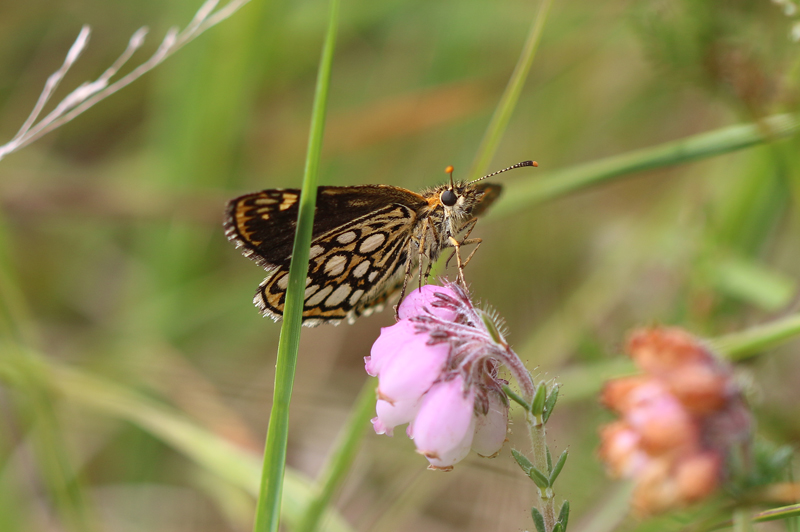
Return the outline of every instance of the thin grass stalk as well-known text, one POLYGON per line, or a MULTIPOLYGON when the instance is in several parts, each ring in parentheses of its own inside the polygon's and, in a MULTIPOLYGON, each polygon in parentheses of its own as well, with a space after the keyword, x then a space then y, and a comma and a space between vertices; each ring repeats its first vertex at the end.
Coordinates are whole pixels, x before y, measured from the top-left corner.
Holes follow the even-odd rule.
MULTIPOLYGON (((140 428, 222 481, 257 498, 259 490, 258 466, 260 457, 199 425, 171 407, 128 387, 57 362, 39 353, 31 352, 13 343, 0 343, 0 381, 21 389, 36 388, 47 394, 58 397, 67 403, 113 419, 124 420, 140 428)), ((289 526, 296 526, 313 495, 313 484, 303 475, 289 468, 285 476, 282 509, 284 519, 289 526)), ((330 532, 348 532, 352 530, 341 516, 329 510, 325 518, 325 529, 330 532)))
POLYGON ((299 204, 298 220, 293 249, 276 365, 276 373, 272 407, 266 442, 260 489, 254 525, 254 532, 278 532, 280 519, 280 508, 288 435, 289 408, 296 365, 302 321, 303 299, 309 260, 309 253, 316 200, 317 176, 325 122, 327 103, 338 18, 339 0, 331 0, 328 26, 319 67, 313 107, 304 176, 299 204))
MULTIPOLYGON (((718 353, 724 357, 737 361, 752 357, 769 349, 773 349, 800 337, 800 314, 793 314, 782 318, 737 332, 715 338, 708 339, 708 345, 718 353)), ((569 389, 570 393, 559 399, 560 403, 570 403, 596 397, 605 381, 618 375, 636 373, 635 365, 629 359, 620 357, 606 361, 563 371, 559 381, 564 388, 569 389)))
POLYGON ((800 313, 794 314, 738 332, 729 334, 710 341, 716 350, 733 360, 741 360, 778 346, 800 335, 800 313))
POLYGON ((758 123, 732 126, 641 149, 552 172, 539 179, 516 180, 506 186, 506 192, 501 199, 487 214, 487 219, 511 215, 539 203, 618 177, 636 172, 677 165, 739 150, 797 134, 800 129, 800 116, 782 114, 768 117, 758 123))
POLYGON ((374 412, 376 382, 374 378, 370 378, 364 384, 347 421, 341 431, 328 461, 318 479, 316 496, 312 499, 299 525, 293 532, 312 532, 317 530, 321 519, 325 512, 335 491, 342 483, 354 460, 361 441, 365 433, 365 426, 374 412))
POLYGON ((468 175, 468 180, 474 180, 485 174, 488 167, 497 150, 500 141, 506 129, 516 105, 529 72, 538 48, 545 23, 553 0, 542 0, 539 9, 530 29, 525 44, 512 74, 484 135, 468 175))

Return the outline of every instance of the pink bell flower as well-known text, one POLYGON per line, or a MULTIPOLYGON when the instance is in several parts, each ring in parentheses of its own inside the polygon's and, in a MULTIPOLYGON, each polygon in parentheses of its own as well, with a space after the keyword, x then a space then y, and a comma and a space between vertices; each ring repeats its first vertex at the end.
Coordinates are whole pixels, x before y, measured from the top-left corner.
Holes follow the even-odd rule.
POLYGON ((508 400, 503 389, 506 382, 498 377, 499 365, 506 365, 518 382, 524 399, 531 400, 534 388, 529 374, 520 360, 505 341, 495 318, 473 306, 468 294, 461 286, 452 283, 442 287, 429 284, 409 294, 398 308, 398 323, 382 330, 365 362, 366 371, 379 379, 376 416, 372 421, 376 433, 391 436, 395 427, 409 422, 408 435, 413 438, 418 451, 429 460, 431 469, 449 470, 473 449, 480 455, 489 457, 497 455, 506 439, 508 420, 508 400))

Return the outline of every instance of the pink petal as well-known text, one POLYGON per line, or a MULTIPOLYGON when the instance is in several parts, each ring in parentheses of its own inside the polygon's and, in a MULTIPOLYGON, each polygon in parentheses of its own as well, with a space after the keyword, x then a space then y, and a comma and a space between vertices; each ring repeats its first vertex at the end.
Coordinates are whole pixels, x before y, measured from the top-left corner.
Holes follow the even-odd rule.
POLYGON ((403 346, 407 342, 415 336, 416 328, 414 324, 408 321, 401 321, 392 326, 382 328, 379 337, 374 343, 371 349, 371 355, 365 358, 365 368, 367 373, 372 376, 377 376, 385 362, 394 356, 403 346))
POLYGON ((471 447, 481 456, 486 457, 494 457, 499 453, 506 439, 508 420, 508 407, 496 393, 489 394, 489 412, 485 415, 480 414, 476 415, 476 425, 475 432, 471 447))
POLYGON ((441 468, 446 468, 462 460, 469 452, 475 428, 474 404, 475 398, 474 390, 470 389, 465 396, 463 388, 463 380, 460 376, 446 382, 440 382, 433 386, 423 399, 418 413, 413 423, 413 436, 418 452, 426 456, 432 465, 441 468))
POLYGON ((432 303, 439 299, 433 294, 438 293, 443 293, 451 297, 458 299, 457 294, 449 288, 435 285, 425 285, 422 288, 415 290, 405 298, 398 308, 398 316, 401 320, 410 318, 424 314, 423 307, 428 309, 432 314, 447 321, 452 321, 456 318, 457 313, 453 311, 433 306, 432 303))
POLYGON ((450 345, 446 343, 440 343, 432 345, 427 344, 428 338, 427 334, 415 334, 404 342, 395 354, 385 361, 380 371, 379 378, 379 397, 390 402, 406 401, 417 402, 422 396, 440 376, 450 351, 450 345))
POLYGON ((393 436, 393 430, 396 426, 408 423, 413 420, 418 410, 420 405, 419 401, 398 401, 393 404, 379 398, 376 404, 377 417, 372 420, 373 426, 377 434, 385 434, 389 436, 393 436))

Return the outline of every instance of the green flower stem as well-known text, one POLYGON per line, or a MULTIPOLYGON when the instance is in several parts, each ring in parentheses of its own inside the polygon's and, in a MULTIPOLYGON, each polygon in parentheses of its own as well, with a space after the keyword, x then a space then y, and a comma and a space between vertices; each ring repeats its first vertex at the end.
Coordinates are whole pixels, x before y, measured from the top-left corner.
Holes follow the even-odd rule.
POLYGON ((542 32, 553 0, 541 0, 538 12, 533 22, 523 49, 514 70, 488 126, 477 152, 476 156, 468 175, 468 180, 475 180, 483 175, 496 152, 499 143, 507 127, 529 72, 541 39, 542 32))
POLYGON ((324 129, 334 47, 336 37, 339 6, 339 0, 331 0, 328 27, 319 67, 312 116, 305 170, 299 206, 298 220, 294 243, 277 358, 273 401, 266 441, 261 484, 254 525, 254 532, 279 532, 281 498, 288 434, 289 408, 296 365, 302 319, 303 299, 316 201, 317 176, 324 129))
POLYGON ((780 345, 800 334, 800 314, 795 314, 739 332, 720 337, 710 342, 716 350, 733 360, 740 360, 751 357, 763 351, 780 345))
MULTIPOLYGON (((546 431, 545 424, 541 416, 535 416, 529 412, 526 412, 526 420, 529 426, 532 443, 532 461, 534 466, 541 472, 548 476, 550 471, 548 465, 547 454, 546 431)), ((539 495, 539 508, 544 518, 545 530, 551 532, 556 523, 556 514, 553 490, 551 486, 544 489, 537 487, 539 495)))
POLYGON ((312 532, 317 530, 320 520, 329 504, 334 492, 341 484, 350 468, 365 432, 364 428, 374 413, 376 379, 370 378, 365 383, 360 392, 353 409, 339 436, 332 453, 317 482, 317 493, 311 501, 299 525, 295 528, 293 532, 312 532))
POLYGON ((631 173, 690 162, 746 148, 796 134, 800 129, 800 120, 797 116, 784 114, 767 117, 759 123, 733 126, 691 136, 681 139, 553 172, 538 179, 518 179, 507 185, 505 193, 487 214, 487 218, 507 216, 534 205, 566 194, 573 191, 631 173))

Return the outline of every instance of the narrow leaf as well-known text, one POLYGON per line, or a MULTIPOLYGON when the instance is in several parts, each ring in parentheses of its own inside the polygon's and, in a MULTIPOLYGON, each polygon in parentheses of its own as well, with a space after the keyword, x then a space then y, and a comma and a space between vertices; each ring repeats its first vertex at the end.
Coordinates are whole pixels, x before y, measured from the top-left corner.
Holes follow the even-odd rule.
POLYGON ((537 418, 541 416, 545 406, 546 392, 546 385, 542 382, 537 388, 533 399, 531 405, 531 411, 533 415, 537 417, 537 418))
POLYGON ((566 532, 569 518, 570 506, 569 501, 565 500, 560 510, 558 518, 558 522, 562 525, 564 531, 566 532))
POLYGON ((550 485, 552 486, 559 475, 565 464, 569 452, 565 449, 561 454, 555 465, 552 469, 550 474, 549 481, 550 485))
POLYGON ((533 467, 533 465, 527 457, 515 449, 512 449, 512 455, 525 474, 528 475, 533 467))
POLYGON ((550 416, 554 408, 558 398, 559 389, 558 385, 554 385, 553 389, 547 398, 545 402, 543 416, 543 422, 546 423, 550 416))
POLYGON ((546 532, 544 518, 540 511, 537 508, 533 507, 531 511, 533 521, 538 532, 546 532))
POLYGON ((532 467, 528 473, 529 476, 540 489, 544 490, 550 487, 549 481, 547 477, 535 467, 532 467))
POLYGON ((526 411, 530 411, 530 405, 520 396, 515 392, 508 386, 504 384, 503 389, 504 391, 509 398, 523 407, 526 411))

